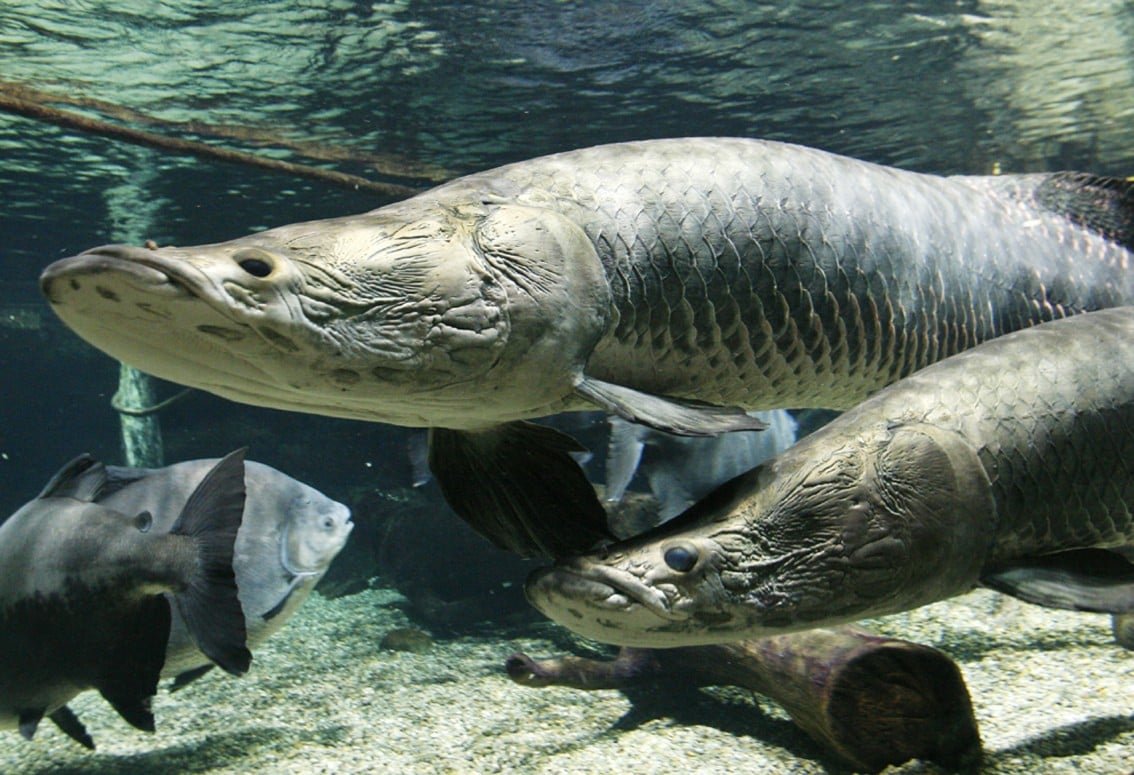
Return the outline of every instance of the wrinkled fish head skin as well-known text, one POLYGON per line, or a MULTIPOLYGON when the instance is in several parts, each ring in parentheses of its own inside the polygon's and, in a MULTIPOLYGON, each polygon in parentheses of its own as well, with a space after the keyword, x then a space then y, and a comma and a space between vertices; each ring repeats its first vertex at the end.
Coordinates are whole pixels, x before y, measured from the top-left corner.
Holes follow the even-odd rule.
POLYGON ((50 265, 41 275, 41 289, 61 319, 94 346, 149 373, 243 402, 299 411, 416 426, 479 427, 496 423, 500 413, 536 416, 568 396, 605 324, 608 292, 594 248, 578 226, 553 213, 519 206, 448 205, 420 197, 356 216, 288 225, 227 242, 196 247, 147 249, 118 245, 100 247, 50 265), (566 308, 582 309, 583 314, 563 314, 566 308))
POLYGON ((349 507, 325 497, 316 490, 299 494, 288 509, 287 524, 283 537, 282 558, 286 570, 294 574, 322 574, 345 545, 354 526, 349 507))
POLYGON ((631 540, 533 572, 525 587, 530 601, 542 613, 582 635, 612 644, 643 647, 669 647, 726 642, 839 623, 908 609, 965 591, 974 585, 990 541, 991 497, 974 451, 944 449, 955 441, 912 431, 880 429, 873 433, 832 437, 822 431, 751 472, 729 482, 669 524, 631 540))

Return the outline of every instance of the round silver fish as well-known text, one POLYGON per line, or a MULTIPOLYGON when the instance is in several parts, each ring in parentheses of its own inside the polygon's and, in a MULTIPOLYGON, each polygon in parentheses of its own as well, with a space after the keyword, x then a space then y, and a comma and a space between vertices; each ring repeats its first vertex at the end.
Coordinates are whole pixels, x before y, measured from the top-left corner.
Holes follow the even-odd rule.
MULTIPOLYGON (((248 646, 253 649, 281 628, 311 592, 345 544, 353 527, 349 508, 311 487, 261 462, 245 462, 246 507, 236 539, 233 564, 238 593, 245 616, 248 646)), ((217 462, 211 458, 177 463, 160 469, 138 469, 108 466, 108 492, 97 499, 101 505, 128 513, 147 511, 154 515, 153 531, 166 531, 202 477, 217 462)), ((184 622, 174 609, 163 676, 177 678, 177 687, 202 674, 213 663, 199 651, 184 622)))

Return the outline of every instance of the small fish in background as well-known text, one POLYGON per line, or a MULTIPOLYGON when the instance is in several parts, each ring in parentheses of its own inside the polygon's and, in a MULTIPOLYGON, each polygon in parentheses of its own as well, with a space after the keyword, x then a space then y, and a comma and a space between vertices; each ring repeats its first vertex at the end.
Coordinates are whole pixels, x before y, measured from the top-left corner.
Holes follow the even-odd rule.
POLYGON ((432 480, 432 474, 429 469, 428 458, 428 432, 424 429, 412 429, 406 441, 406 451, 411 473, 411 485, 416 488, 424 486, 432 480))
POLYGON ((171 620, 176 613, 205 657, 236 676, 248 671, 251 660, 233 567, 235 546, 245 504, 243 449, 235 451, 210 468, 166 529, 155 529, 155 517, 148 511, 126 513, 92 501, 105 480, 105 467, 85 454, 58 471, 41 493, 0 525, 0 729, 17 729, 30 740, 45 715, 79 744, 94 749, 93 740, 67 703, 81 692, 96 688, 126 721, 145 732, 155 730, 151 705, 165 660, 171 620))
POLYGON ((627 538, 668 520, 684 511, 719 485, 755 467, 792 445, 796 440, 798 424, 786 409, 748 413, 768 426, 764 431, 738 431, 711 437, 678 436, 633 423, 614 415, 609 416, 610 434, 606 459, 606 480, 604 500, 608 506, 622 502, 635 475, 646 478, 650 492, 660 504, 655 516, 645 525, 630 518, 611 520, 611 530, 618 538, 627 538))
MULTIPOLYGON (((247 461, 244 467, 244 481, 247 494, 243 520, 236 538, 233 566, 244 615, 249 649, 256 647, 281 628, 304 601, 343 548, 353 528, 350 509, 308 485, 262 463, 247 461)), ((154 515, 154 531, 170 530, 176 515, 217 460, 203 459, 183 462, 157 469, 106 467, 106 481, 94 498, 99 504, 127 513, 147 511, 154 515)), ((188 625, 174 610, 162 677, 174 678, 173 689, 180 688, 212 669, 213 663, 197 646, 188 625)))

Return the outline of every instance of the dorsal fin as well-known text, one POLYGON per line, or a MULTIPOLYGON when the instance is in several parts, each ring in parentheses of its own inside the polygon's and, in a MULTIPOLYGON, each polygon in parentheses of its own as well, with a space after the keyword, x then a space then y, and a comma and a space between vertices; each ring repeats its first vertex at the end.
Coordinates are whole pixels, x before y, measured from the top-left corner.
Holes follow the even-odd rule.
POLYGON ((1124 247, 1134 250, 1134 179, 1101 176, 1078 172, 1056 172, 1042 182, 1035 191, 1036 200, 1048 209, 1066 217, 1072 221, 1087 228, 1124 247))
POLYGON ((105 466, 105 482, 98 494, 98 500, 108 497, 129 485, 141 480, 154 473, 158 469, 144 468, 135 468, 115 466, 105 466))
POLYGON ((105 467, 87 452, 74 458, 57 471, 42 489, 37 498, 66 497, 84 501, 93 502, 100 492, 105 481, 105 467))

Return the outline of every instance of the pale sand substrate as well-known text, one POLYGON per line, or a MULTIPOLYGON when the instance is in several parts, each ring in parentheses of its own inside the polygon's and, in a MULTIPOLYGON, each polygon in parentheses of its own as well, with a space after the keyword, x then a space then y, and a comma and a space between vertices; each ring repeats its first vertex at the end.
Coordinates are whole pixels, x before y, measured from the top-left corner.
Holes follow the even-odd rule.
MULTIPOLYGON (((843 773, 770 703, 739 689, 652 694, 634 704, 620 691, 585 692, 563 688, 531 689, 512 684, 503 672, 503 661, 515 649, 540 657, 563 654, 563 648, 539 636, 551 630, 540 626, 515 631, 520 637, 442 639, 425 655, 381 650, 378 642, 389 629, 410 624, 390 590, 373 590, 333 601, 314 595, 281 634, 258 652, 251 674, 241 679, 212 674, 172 696, 163 689, 154 702, 159 731, 151 736, 130 728, 93 692, 72 703, 100 747, 93 753, 81 748, 45 721, 33 742, 24 741, 15 731, 1 732, 0 772, 5 773, 325 773, 649 773, 666 772, 843 773)), ((1129 773, 1134 771, 1134 654, 1113 645, 1106 616, 1047 611, 982 591, 869 625, 876 630, 940 647, 959 661, 972 695, 984 743, 986 773, 1129 773)), ((941 770, 915 761, 889 773, 935 773, 941 770)))

